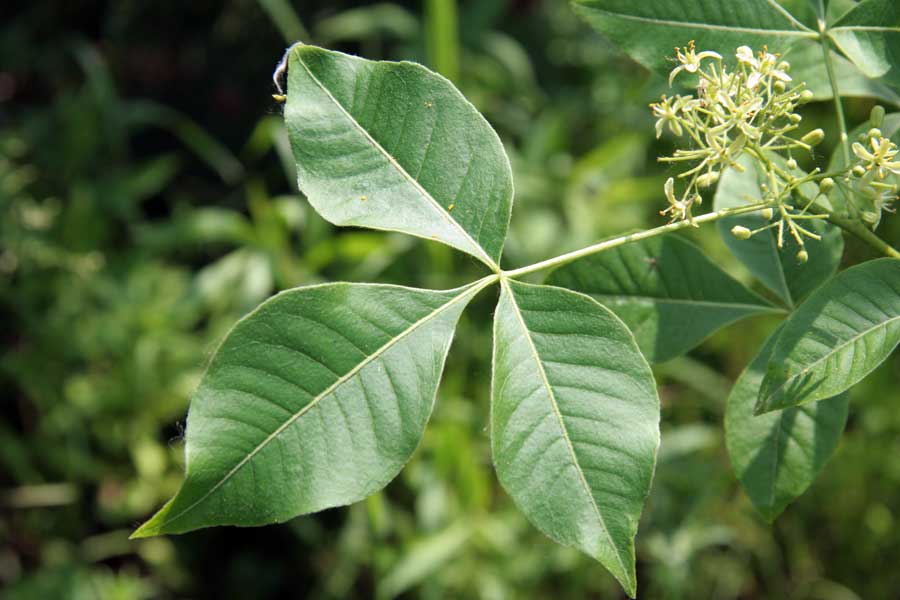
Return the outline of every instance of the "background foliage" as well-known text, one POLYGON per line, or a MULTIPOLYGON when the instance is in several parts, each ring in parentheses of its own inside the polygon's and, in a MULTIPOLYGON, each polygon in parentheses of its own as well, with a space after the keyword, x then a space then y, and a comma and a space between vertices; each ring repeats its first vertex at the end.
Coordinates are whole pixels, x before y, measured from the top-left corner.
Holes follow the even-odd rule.
MULTIPOLYGON (((261 529, 218 528, 176 537, 127 541, 131 529, 176 491, 182 476, 181 428, 189 397, 215 344, 236 319, 276 290, 325 280, 376 281, 446 290, 483 273, 475 261, 436 244, 400 235, 331 228, 298 197, 279 106, 271 101, 271 69, 288 40, 301 39, 373 58, 416 59, 451 77, 500 133, 513 162, 517 196, 504 265, 520 266, 624 230, 660 223, 660 191, 667 172, 653 157, 669 152, 668 140, 656 141, 647 104, 665 90, 665 81, 635 65, 579 21, 564 1, 508 1, 395 3, 241 0, 221 3, 35 3, 4 21, 0 42, 0 431, 0 598, 345 597, 619 597, 614 579, 592 560, 552 543, 529 525, 500 489, 491 470, 487 427, 491 312, 495 298, 485 294, 462 319, 431 423, 411 464, 386 490, 359 504, 261 529)), ((759 316, 716 334, 689 355, 654 367, 663 404, 663 446, 637 549, 641 590, 647 598, 888 598, 898 589, 900 469, 892 457, 900 453, 900 359, 896 355, 851 393, 847 433, 817 482, 770 527, 754 512, 729 469, 721 423, 728 390, 775 323, 759 316)), ((692 233, 692 238, 739 279, 750 281, 710 227, 692 233)), ((809 125, 835 132, 829 104, 807 109, 809 125)), ((850 126, 866 120, 871 101, 849 101, 850 126)), ((847 264, 871 257, 870 251, 848 238, 847 264)), ((880 230, 885 239, 900 240, 900 221, 888 217, 880 230)), ((824 160, 837 140, 818 148, 824 160)))

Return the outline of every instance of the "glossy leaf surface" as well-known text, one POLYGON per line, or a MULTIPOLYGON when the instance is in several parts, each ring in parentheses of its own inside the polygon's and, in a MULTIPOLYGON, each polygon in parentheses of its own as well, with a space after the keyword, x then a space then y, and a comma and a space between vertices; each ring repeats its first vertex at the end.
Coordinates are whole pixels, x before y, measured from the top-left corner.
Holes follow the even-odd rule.
POLYGON ((641 350, 651 362, 661 362, 687 352, 716 330, 745 317, 778 310, 730 276, 714 263, 695 245, 675 235, 667 235, 625 245, 575 261, 553 272, 548 279, 548 283, 588 294, 615 312, 632 331, 641 350))
POLYGON ((642 507, 650 488, 659 440, 659 403, 652 373, 626 327, 606 308, 584 295, 551 286, 533 286, 512 281, 504 282, 495 317, 491 423, 493 458, 500 482, 529 519, 548 536, 561 544, 576 547, 604 564, 632 597, 636 590, 634 540, 642 507))
POLYGON ((735 49, 743 44, 760 49, 765 45, 772 51, 784 52, 792 43, 805 38, 815 38, 816 34, 804 26, 774 1, 760 0, 743 0, 739 2, 711 2, 703 0, 687 0, 676 2, 669 0, 575 0, 574 9, 596 29, 605 35, 638 62, 660 73, 667 73, 674 67, 668 57, 672 56, 674 47, 683 47, 691 40, 695 40, 698 49, 717 51, 729 60, 733 59, 735 49))
POLYGON ((415 63, 376 62, 301 44, 290 51, 285 119, 297 165, 299 186, 319 213, 334 224, 400 231, 420 237, 437 240, 475 256, 493 268, 500 259, 510 216, 513 189, 510 165, 499 138, 475 108, 446 79, 415 63))
POLYGON ((864 0, 836 21, 829 30, 829 35, 843 52, 856 64, 865 75, 872 78, 880 78, 895 87, 900 86, 900 4, 895 0, 864 0))
MULTIPOLYGON (((814 40, 802 40, 791 47, 784 57, 791 65, 790 74, 795 82, 803 82, 809 90, 813 92, 815 100, 829 100, 834 97, 824 60, 821 43, 814 40)), ((900 105, 900 93, 880 80, 866 77, 857 66, 837 52, 829 51, 839 91, 842 97, 871 97, 895 106, 900 105)))
POLYGON ((864 263, 842 272, 810 296, 789 318, 774 348, 756 408, 758 413, 820 400, 840 394, 862 379, 889 356, 900 341, 900 260, 885 258, 864 263))
POLYGON ((726 441, 731 462, 735 473, 754 505, 767 520, 772 521, 793 501, 809 487, 835 450, 846 423, 848 411, 848 397, 847 393, 816 403, 794 407, 757 416, 753 414, 755 404, 778 334, 778 330, 769 339, 761 351, 736 382, 727 401, 725 417, 726 441))
POLYGON ((295 516, 357 501, 382 488, 396 475, 415 449, 431 412, 443 366, 457 320, 466 304, 490 279, 452 291, 428 291, 394 286, 338 283, 294 289, 275 296, 238 323, 217 350, 192 400, 186 431, 186 480, 177 495, 135 533, 136 537, 182 532, 214 525, 259 525, 284 521, 295 516))

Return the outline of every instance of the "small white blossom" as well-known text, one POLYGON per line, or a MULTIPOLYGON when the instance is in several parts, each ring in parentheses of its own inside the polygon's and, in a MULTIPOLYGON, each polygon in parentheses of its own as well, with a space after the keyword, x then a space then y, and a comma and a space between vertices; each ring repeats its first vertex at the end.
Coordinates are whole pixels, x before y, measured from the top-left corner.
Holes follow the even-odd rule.
POLYGON ((664 210, 659 212, 662 215, 669 215, 671 222, 686 220, 690 222, 692 225, 697 226, 694 222, 692 214, 692 208, 694 204, 702 204, 702 197, 698 194, 691 194, 680 200, 675 197, 674 190, 674 179, 669 177, 664 185, 664 190, 669 206, 664 210))
POLYGON ((712 51, 702 51, 698 53, 695 50, 695 45, 693 40, 688 43, 683 52, 681 48, 676 48, 676 58, 680 64, 670 73, 669 80, 669 85, 671 86, 675 78, 681 71, 685 71, 689 73, 695 73, 700 69, 702 59, 711 58, 721 60, 722 56, 716 52, 712 51))
POLYGON ((868 151, 863 145, 857 142, 852 145, 853 152, 862 161, 868 164, 863 165, 866 170, 874 170, 880 179, 885 178, 887 171, 900 176, 900 161, 894 160, 898 152, 898 147, 890 139, 879 136, 870 137, 870 144, 872 151, 868 151))
POLYGON ((650 105, 657 120, 655 126, 657 139, 661 137, 664 126, 668 125, 671 132, 677 136, 681 136, 683 132, 682 128, 679 122, 677 99, 663 96, 660 102, 656 103, 650 105))
POLYGON ((754 69, 759 69, 759 64, 751 48, 747 46, 738 47, 735 55, 739 63, 752 67, 754 69))

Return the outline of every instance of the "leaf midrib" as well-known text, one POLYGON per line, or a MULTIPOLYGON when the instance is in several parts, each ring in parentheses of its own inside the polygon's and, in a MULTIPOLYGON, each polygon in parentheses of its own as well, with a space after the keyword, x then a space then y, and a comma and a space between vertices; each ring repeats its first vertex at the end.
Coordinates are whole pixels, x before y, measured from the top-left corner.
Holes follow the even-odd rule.
POLYGON ((900 314, 877 324, 863 331, 837 346, 830 352, 825 354, 800 371, 790 376, 768 395, 764 407, 773 410, 780 408, 788 408, 795 405, 770 407, 770 400, 780 393, 787 384, 799 377, 811 371, 823 361, 843 350, 847 346, 866 336, 872 332, 888 325, 894 321, 900 320, 900 314))
POLYGON ((364 137, 401 175, 420 195, 428 201, 434 210, 452 226, 457 229, 479 254, 479 258, 495 271, 499 271, 499 266, 487 253, 481 245, 475 241, 464 227, 450 215, 430 193, 376 140, 372 136, 346 109, 334 96, 330 91, 312 72, 303 59, 302 55, 298 55, 298 61, 310 78, 334 104, 348 120, 364 137))
POLYGON ((819 34, 815 32, 789 30, 753 28, 682 21, 644 17, 615 12, 591 5, 581 4, 582 8, 603 13, 615 18, 682 28, 705 29, 717 31, 728 31, 753 34, 783 36, 791 36, 809 38, 818 38, 819 34))
POLYGON ((514 294, 508 282, 503 280, 502 285, 509 296, 519 323, 522 328, 534 361, 537 365, 538 373, 545 387, 560 428, 561 433, 564 439, 584 490, 595 513, 622 571, 623 576, 630 581, 631 576, 623 561, 618 548, 610 533, 594 497, 590 487, 586 480, 567 430, 552 387, 548 379, 538 352, 535 346, 529 329, 525 323, 514 294))
POLYGON ((829 29, 829 33, 845 31, 863 31, 900 33, 900 27, 873 26, 857 25, 838 25, 829 29))
POLYGON ((336 389, 348 381, 369 364, 386 352, 402 339, 464 297, 476 293, 493 281, 488 277, 463 289, 459 294, 421 318, 395 337, 391 339, 334 382, 295 413, 261 442, 239 462, 209 490, 197 500, 177 514, 163 523, 169 525, 187 514, 207 499, 220 488, 244 466, 248 463, 272 441, 310 410, 318 405, 320 401, 332 394, 336 389))
POLYGON ((659 304, 687 305, 716 308, 743 309, 764 312, 784 312, 784 310, 774 306, 757 304, 718 302, 716 301, 681 299, 675 298, 662 298, 644 295, 608 294, 598 294, 588 292, 588 295, 596 299, 602 303, 602 300, 609 299, 627 301, 638 301, 659 304))

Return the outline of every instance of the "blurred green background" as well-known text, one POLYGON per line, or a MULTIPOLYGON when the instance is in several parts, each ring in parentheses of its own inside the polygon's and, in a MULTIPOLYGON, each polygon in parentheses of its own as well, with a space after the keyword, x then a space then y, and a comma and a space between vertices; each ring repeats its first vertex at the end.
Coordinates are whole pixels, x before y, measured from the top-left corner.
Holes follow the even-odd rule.
MULTIPOLYGON (((664 80, 648 74, 581 23, 562 0, 491 0, 378 3, 337 0, 256 0, 160 2, 84 1, 7 6, 0 34, 0 591, 2 599, 65 598, 623 598, 613 579, 597 563, 547 540, 527 523, 498 485, 492 472, 487 431, 492 293, 479 296, 462 320, 429 429, 412 462, 386 490, 358 504, 260 529, 218 528, 170 538, 128 541, 130 531, 175 492, 182 478, 184 420, 189 397, 215 344, 236 319, 277 290, 325 280, 377 281, 435 288, 452 288, 483 273, 475 261, 430 242, 393 234, 332 228, 296 192, 293 167, 270 74, 288 42, 298 39, 369 57, 419 60, 454 80, 501 134, 515 170, 516 202, 504 266, 520 266, 624 230, 660 224, 661 190, 667 171, 654 158, 671 150, 669 139, 655 140, 648 104, 666 90, 664 80)), ((900 587, 900 357, 895 356, 853 391, 850 422, 841 447, 816 484, 771 527, 755 514, 730 472, 720 424, 729 387, 777 322, 755 318, 720 332, 688 356, 655 367, 663 403, 663 442, 656 477, 637 541, 639 588, 645 598, 788 598, 834 600, 896 598, 900 587)), ((710 227, 687 233, 739 278, 751 283, 710 227)), ((835 132, 831 106, 813 103, 804 122, 835 132)), ((849 100, 851 126, 866 119, 871 101, 849 100)), ((848 239, 847 265, 872 257, 868 249, 848 239)), ((880 234, 895 243, 900 239, 900 217, 887 218, 880 234)))

